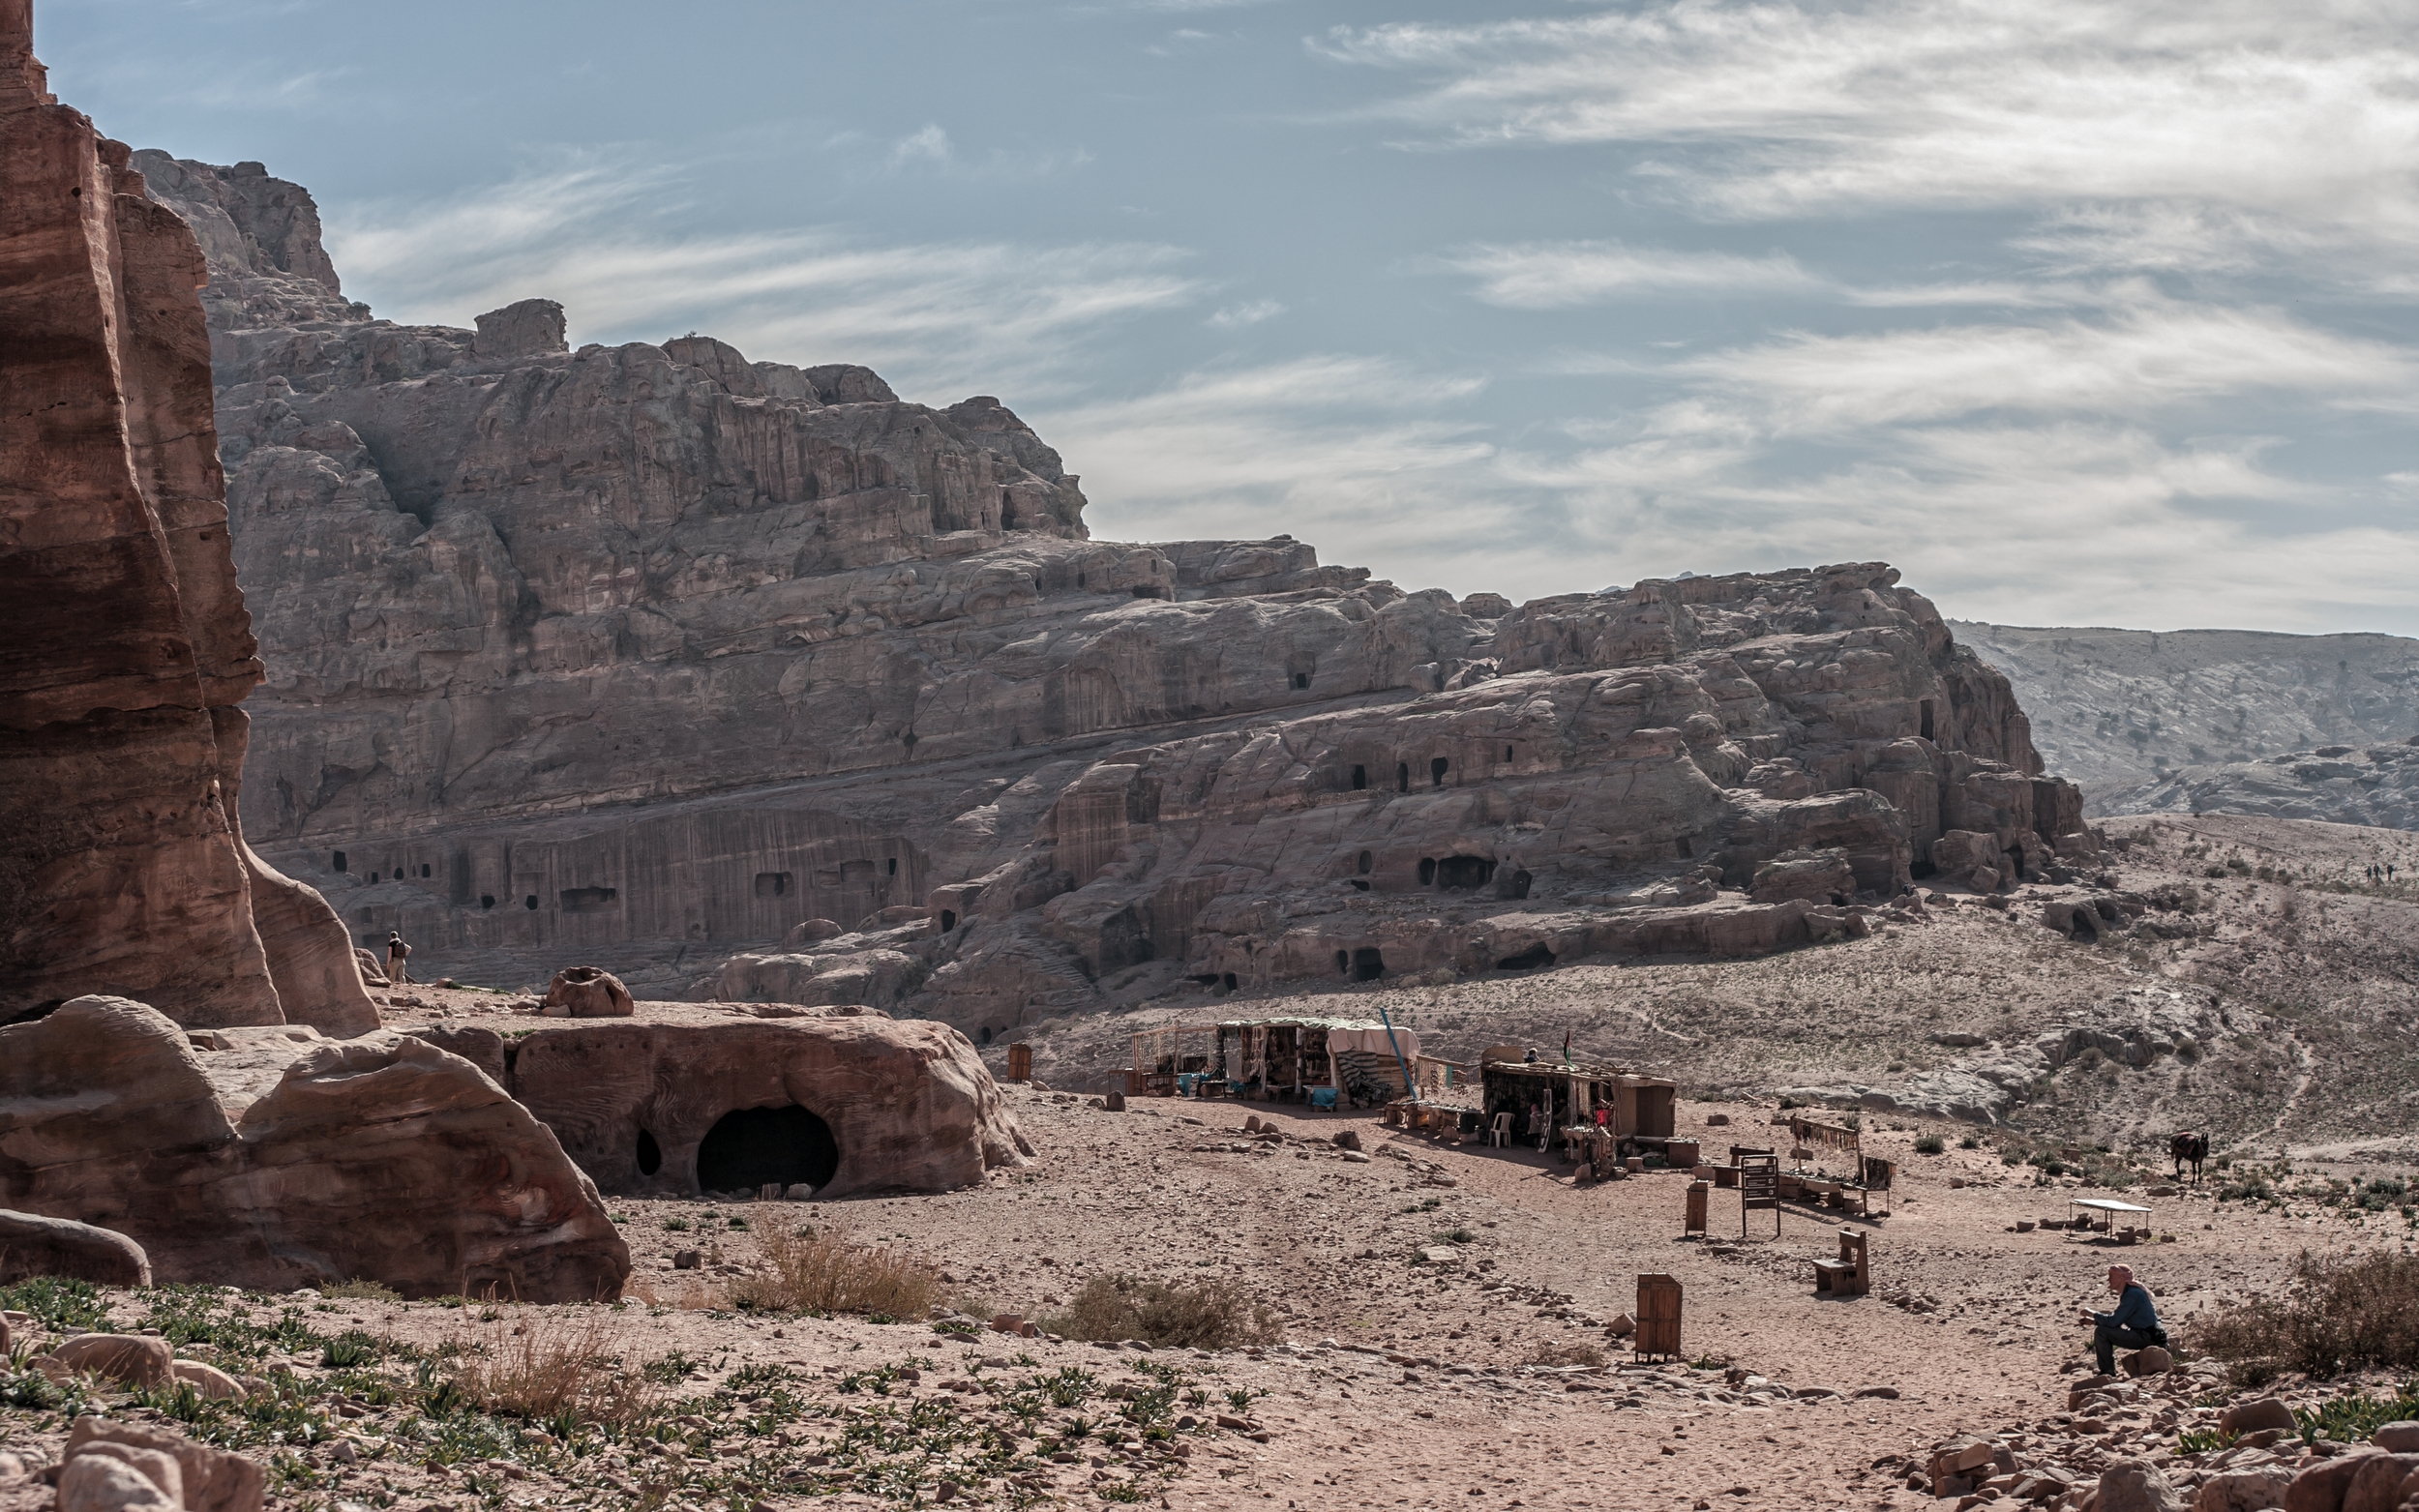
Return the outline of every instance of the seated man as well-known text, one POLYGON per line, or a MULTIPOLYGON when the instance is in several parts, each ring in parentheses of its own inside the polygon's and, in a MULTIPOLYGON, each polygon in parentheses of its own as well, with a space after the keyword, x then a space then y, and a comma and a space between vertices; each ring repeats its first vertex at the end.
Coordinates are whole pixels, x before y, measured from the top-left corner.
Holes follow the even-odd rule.
POLYGON ((2117 1307, 2110 1313, 2082 1312, 2081 1320, 2094 1326, 2094 1344, 2099 1371, 2104 1375, 2114 1375, 2114 1350, 2119 1348, 2135 1349, 2167 1345, 2166 1332, 2160 1326, 2150 1293, 2135 1280, 2129 1267, 2117 1265, 2108 1269, 2107 1288, 2120 1295, 2117 1307))

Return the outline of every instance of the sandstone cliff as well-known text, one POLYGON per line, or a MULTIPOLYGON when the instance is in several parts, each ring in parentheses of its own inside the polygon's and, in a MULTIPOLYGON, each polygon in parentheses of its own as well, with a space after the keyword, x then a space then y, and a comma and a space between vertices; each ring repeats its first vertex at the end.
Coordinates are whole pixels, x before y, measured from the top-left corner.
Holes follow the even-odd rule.
POLYGON ((939 408, 903 401, 865 369, 764 364, 710 338, 567 349, 561 308, 536 299, 479 316, 476 332, 364 319, 315 248, 309 194, 248 164, 232 170, 144 154, 152 193, 195 222, 229 291, 212 307, 213 357, 236 552, 269 665, 242 805, 268 853, 331 891, 358 938, 400 928, 421 947, 414 965, 473 980, 535 981, 575 958, 605 964, 653 993, 905 1006, 988 1037, 1039 1012, 1095 1006, 1186 974, 1219 986, 1543 963, 1564 952, 1770 950, 1849 928, 1846 904, 1901 888, 1950 832, 1960 872, 2034 876, 2083 841, 2074 788, 2046 778, 2007 682, 1956 644, 1933 608, 1880 564, 1669 583, 1531 603, 1400 590, 1290 540, 1115 545, 1087 538, 1079 483, 1028 426, 988 396, 939 408))
POLYGON ((236 815, 247 722, 237 706, 262 672, 230 556, 203 317, 194 291, 206 281, 202 253, 181 220, 147 197, 125 145, 102 137, 85 116, 55 102, 31 52, 30 0, 0 2, 0 1023, 90 992, 137 997, 183 1023, 201 1025, 306 1022, 349 1034, 377 1023, 338 922, 321 898, 272 871, 247 847, 236 815))

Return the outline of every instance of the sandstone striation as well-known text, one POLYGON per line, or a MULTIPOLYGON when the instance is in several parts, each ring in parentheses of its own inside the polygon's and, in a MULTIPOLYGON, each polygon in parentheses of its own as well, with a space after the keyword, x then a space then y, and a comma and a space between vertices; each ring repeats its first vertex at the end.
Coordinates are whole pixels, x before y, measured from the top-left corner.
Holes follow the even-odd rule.
POLYGON ((401 928, 433 974, 534 985, 570 958, 614 973, 641 994, 874 1005, 941 1018, 985 1043, 1034 1015, 1123 1002, 1188 975, 1218 988, 1540 966, 1576 954, 1760 953, 1858 932, 1862 907, 1930 873, 1935 842, 1958 834, 1960 882, 2010 888, 2091 848, 2073 786, 2046 777, 2007 681, 1957 644, 1931 606, 1881 563, 1660 583, 1531 603, 1400 590, 1291 540, 1116 545, 1088 539, 1079 483, 1028 426, 989 396, 940 408, 903 401, 864 369, 762 363, 712 338, 568 349, 561 307, 537 299, 480 315, 477 332, 365 319, 301 242, 308 193, 263 173, 142 155, 156 195, 196 222, 232 292, 213 308, 212 350, 235 546, 270 668, 242 798, 246 823, 282 866, 326 889, 360 940, 401 928))
POLYGON ((232 563, 213 417, 207 332, 194 291, 206 282, 203 255, 180 218, 149 198, 128 150, 49 95, 30 48, 30 0, 7 0, 0 11, 0 1023, 93 991, 139 996, 178 1021, 203 1024, 312 1022, 347 1033, 376 1024, 337 919, 318 896, 273 872, 247 847, 236 814, 247 725, 238 706, 262 670, 232 563))
POLYGON ((525 1300, 584 1301, 618 1296, 629 1259, 591 1184, 565 1156, 554 1136, 471 1063, 391 1029, 337 1042, 304 1026, 237 1027, 192 1033, 138 1002, 85 996, 29 1023, 0 1028, 0 1204, 112 1230, 140 1246, 158 1282, 213 1282, 277 1291, 366 1277, 416 1297, 495 1289, 525 1300))

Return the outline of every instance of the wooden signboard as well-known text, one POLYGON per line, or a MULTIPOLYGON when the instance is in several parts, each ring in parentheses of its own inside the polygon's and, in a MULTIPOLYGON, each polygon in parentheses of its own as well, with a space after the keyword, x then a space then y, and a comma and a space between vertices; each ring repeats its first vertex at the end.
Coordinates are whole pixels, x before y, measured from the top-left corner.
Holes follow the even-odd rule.
POLYGON ((1755 1155, 1743 1153, 1739 1158, 1739 1180, 1742 1199, 1742 1237, 1746 1236, 1749 1210, 1769 1208, 1775 1215, 1775 1236, 1779 1237, 1781 1224, 1778 1157, 1772 1154, 1755 1155))
POLYGON ((1682 1357, 1683 1285, 1674 1277, 1663 1274, 1641 1274, 1637 1280, 1636 1329, 1633 1345, 1636 1354, 1673 1358, 1682 1357))

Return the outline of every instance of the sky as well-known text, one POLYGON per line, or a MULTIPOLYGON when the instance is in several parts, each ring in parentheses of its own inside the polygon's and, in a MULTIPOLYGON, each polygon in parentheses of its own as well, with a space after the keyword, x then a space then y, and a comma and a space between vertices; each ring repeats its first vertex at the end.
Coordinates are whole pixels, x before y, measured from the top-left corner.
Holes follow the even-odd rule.
POLYGON ((866 363, 912 400, 1000 397, 1064 456, 1099 539, 1296 538, 1403 585, 1532 598, 1666 577, 1885 559, 1952 616, 2013 624, 2419 633, 2419 2, 2052 0, 1583 4, 1542 0, 883 0, 879 4, 586 0, 37 0, 37 45, 58 93, 122 140, 217 163, 252 159, 314 191, 346 291, 388 319, 459 325, 516 298, 560 299, 576 344, 715 334, 759 360, 866 363))

